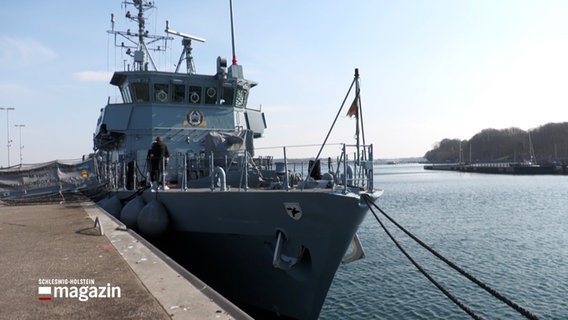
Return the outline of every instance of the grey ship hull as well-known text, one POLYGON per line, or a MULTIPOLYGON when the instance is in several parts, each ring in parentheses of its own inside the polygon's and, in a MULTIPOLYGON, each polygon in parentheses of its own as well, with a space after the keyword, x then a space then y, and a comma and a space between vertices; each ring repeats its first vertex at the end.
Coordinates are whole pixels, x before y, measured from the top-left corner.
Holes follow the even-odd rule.
MULTIPOLYGON (((250 190, 246 192, 230 191, 222 192, 205 189, 191 189, 185 192, 177 190, 155 193, 145 192, 141 195, 147 203, 157 198, 166 208, 169 216, 169 227, 165 234, 154 239, 154 243, 173 258, 212 287, 254 316, 265 318, 271 316, 298 319, 317 319, 338 266, 368 209, 365 205, 360 204, 359 195, 353 194, 344 195, 330 190, 278 191, 250 190), (297 259, 297 263, 290 267, 279 268, 274 266, 274 255, 279 230, 286 236, 281 254, 284 258, 297 259), (303 215, 298 221, 288 214, 285 205, 297 205, 303 215)), ((118 198, 124 198, 133 192, 117 192, 118 198)))

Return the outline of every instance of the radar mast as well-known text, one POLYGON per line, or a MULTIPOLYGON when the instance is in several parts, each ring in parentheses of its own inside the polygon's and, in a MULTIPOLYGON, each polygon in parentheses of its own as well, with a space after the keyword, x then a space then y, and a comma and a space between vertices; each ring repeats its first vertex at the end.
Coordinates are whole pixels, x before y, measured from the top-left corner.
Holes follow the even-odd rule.
POLYGON ((124 6, 132 5, 139 11, 135 16, 129 11, 126 12, 125 17, 130 20, 136 22, 138 26, 138 32, 133 34, 129 28, 126 32, 114 30, 114 14, 111 14, 111 30, 106 32, 114 35, 115 46, 126 49, 126 54, 133 58, 133 67, 134 71, 148 71, 150 64, 152 70, 158 71, 149 51, 165 51, 167 46, 167 40, 173 40, 172 37, 149 34, 146 28, 146 21, 144 13, 149 10, 156 8, 153 2, 143 0, 123 1, 124 6), (122 37, 127 42, 121 41, 119 42, 119 37, 122 37), (156 45, 156 43, 163 43, 163 45, 156 45), (150 47, 151 44, 155 45, 150 47))

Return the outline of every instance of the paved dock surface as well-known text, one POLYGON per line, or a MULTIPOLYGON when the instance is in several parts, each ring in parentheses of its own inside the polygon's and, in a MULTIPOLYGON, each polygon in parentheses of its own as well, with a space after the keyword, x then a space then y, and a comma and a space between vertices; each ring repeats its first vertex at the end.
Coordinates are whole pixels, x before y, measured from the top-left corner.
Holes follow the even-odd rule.
POLYGON ((156 254, 141 241, 119 226, 91 202, 21 206, 0 206, 0 319, 229 319, 247 319, 248 317, 221 297, 211 298, 211 289, 197 279, 190 282, 164 261, 164 257, 156 254), (105 236, 99 236, 99 229, 94 228, 94 219, 99 216, 105 236))

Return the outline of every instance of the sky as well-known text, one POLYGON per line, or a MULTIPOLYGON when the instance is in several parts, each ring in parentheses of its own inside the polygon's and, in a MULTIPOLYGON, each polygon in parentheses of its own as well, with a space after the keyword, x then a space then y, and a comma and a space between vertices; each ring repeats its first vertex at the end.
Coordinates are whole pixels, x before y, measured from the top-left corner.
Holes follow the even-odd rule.
MULTIPOLYGON (((361 77, 361 98, 367 142, 374 144, 374 157, 385 159, 422 156, 442 139, 468 139, 483 129, 517 127, 527 131, 550 122, 567 122, 565 107, 568 103, 568 1, 476 0, 324 1, 234 0, 236 55, 246 78, 260 83, 251 92, 248 106, 265 111, 268 126, 264 137, 255 141, 257 147, 321 144, 353 80, 354 69, 358 67, 361 77)), ((111 12, 116 16, 116 29, 135 28, 126 23, 121 1, 49 1, 22 0, 5 2, 0 13, 0 108, 15 108, 10 111, 0 110, 0 166, 8 165, 7 128, 11 139, 10 165, 18 164, 21 156, 24 163, 35 163, 61 159, 76 159, 93 151, 92 137, 100 109, 118 94, 109 83, 113 70, 119 70, 124 56, 115 47, 109 33, 111 12)), ((197 73, 214 74, 217 56, 231 57, 229 0, 156 0, 157 9, 148 16, 147 30, 162 35, 167 19, 172 29, 207 39, 206 43, 193 43, 197 73)), ((347 105, 340 115, 330 142, 353 142, 355 120, 345 116, 347 105)), ((159 67, 172 71, 181 51, 177 38, 172 52, 155 57, 159 67)), ((296 147, 294 155, 313 156, 315 151, 296 147)))

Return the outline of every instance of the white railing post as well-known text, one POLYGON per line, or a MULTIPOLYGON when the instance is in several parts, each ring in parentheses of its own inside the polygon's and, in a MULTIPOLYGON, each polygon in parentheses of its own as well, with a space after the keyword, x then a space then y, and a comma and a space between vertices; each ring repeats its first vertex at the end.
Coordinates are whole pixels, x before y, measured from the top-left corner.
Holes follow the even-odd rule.
POLYGON ((347 192, 347 159, 346 146, 347 145, 343 144, 342 157, 343 155, 343 184, 344 188, 343 189, 343 193, 346 194, 347 192))
POLYGON ((373 192, 374 190, 374 168, 373 148, 373 144, 369 145, 369 160, 371 164, 371 167, 368 172, 368 184, 367 188, 369 192, 373 192))
POLYGON ((210 154, 209 168, 210 176, 210 188, 212 192, 215 188, 215 183, 214 178, 215 175, 213 170, 214 166, 214 155, 212 151, 210 154))
POLYGON ((182 187, 183 191, 187 191, 187 187, 188 183, 187 178, 187 155, 188 154, 184 153, 184 157, 183 174, 183 180, 182 187))
POLYGON ((248 151, 245 151, 245 160, 243 168, 245 174, 244 177, 245 178, 244 187, 245 191, 248 191, 249 188, 248 183, 248 158, 249 154, 248 151))
POLYGON ((287 191, 289 191, 289 184, 288 167, 287 156, 286 152, 286 148, 284 145, 283 149, 284 159, 284 165, 285 173, 284 180, 285 188, 283 188, 287 191))
POLYGON ((162 189, 165 190, 166 190, 166 157, 164 157, 163 154, 161 158, 162 164, 162 173, 161 171, 162 175, 162 189))

